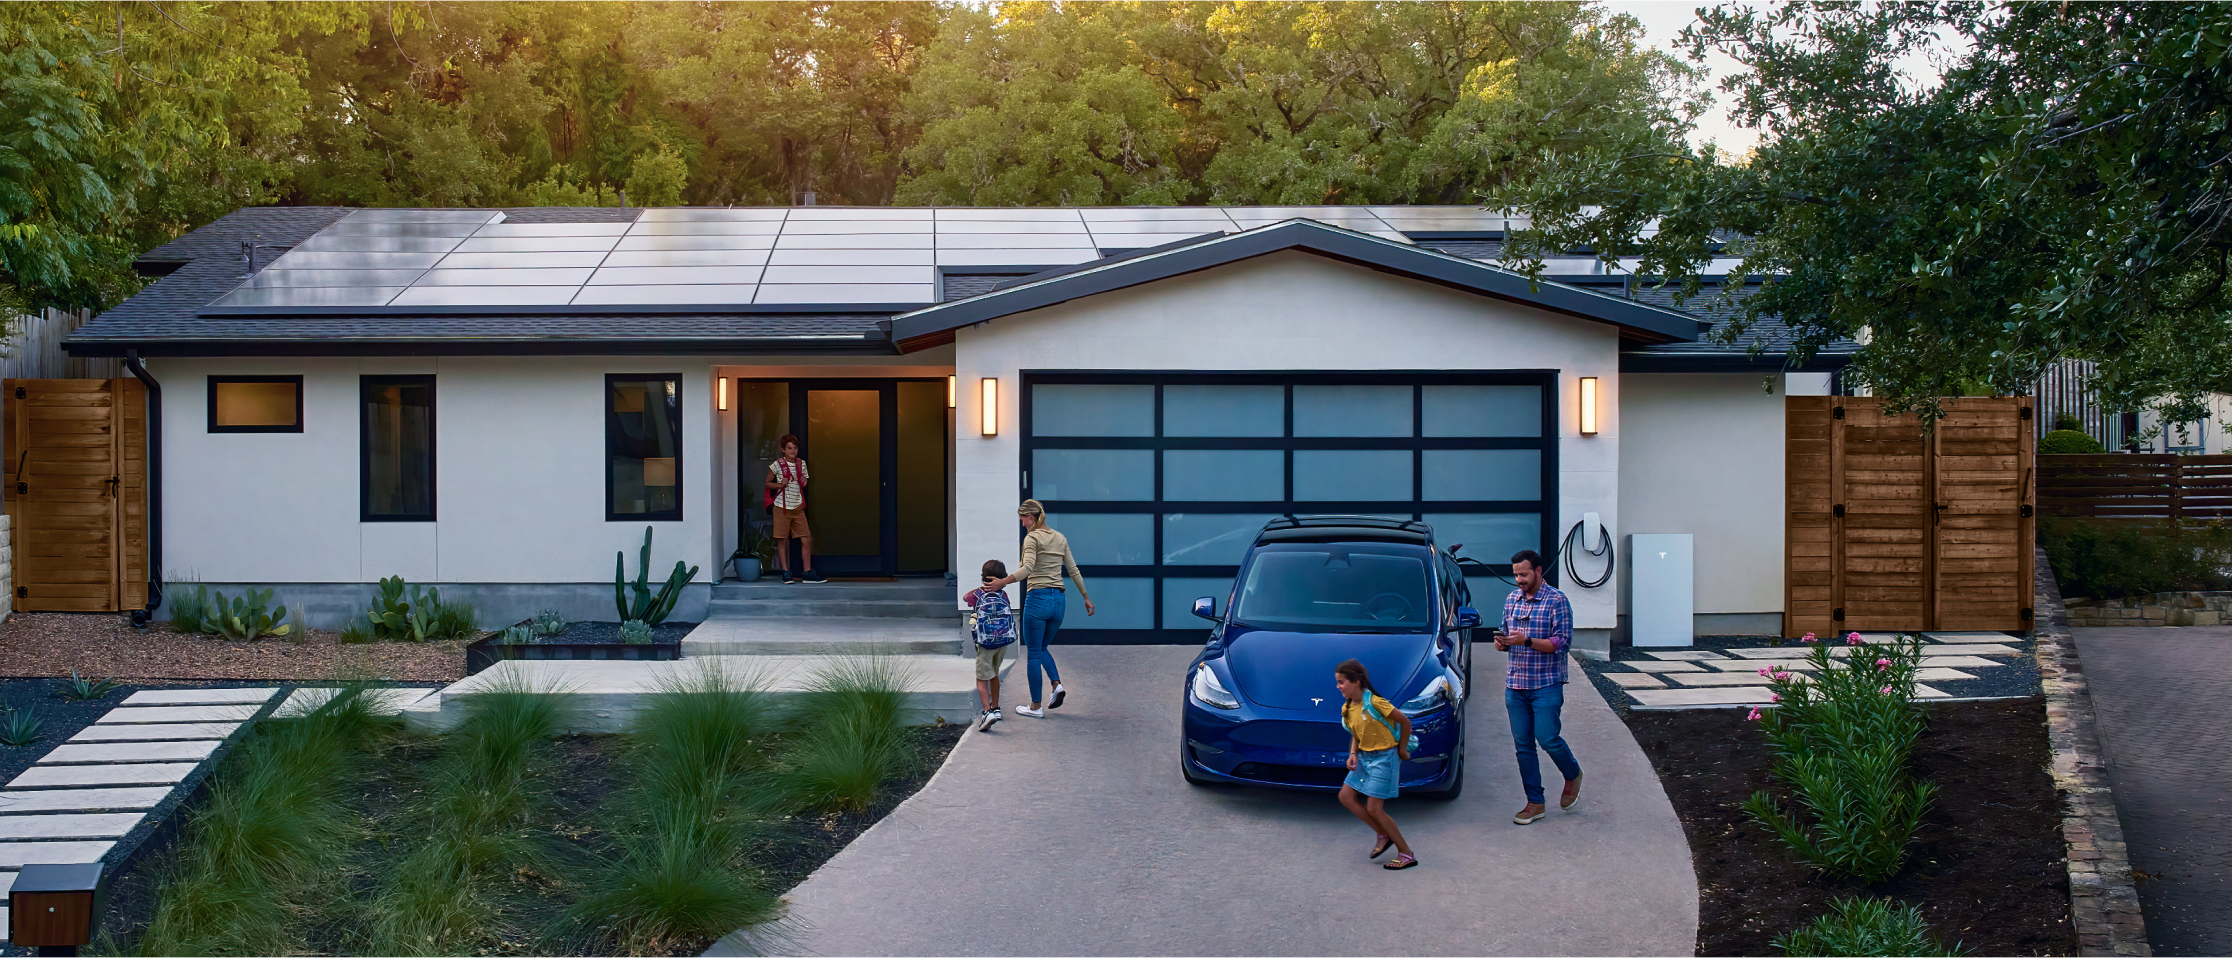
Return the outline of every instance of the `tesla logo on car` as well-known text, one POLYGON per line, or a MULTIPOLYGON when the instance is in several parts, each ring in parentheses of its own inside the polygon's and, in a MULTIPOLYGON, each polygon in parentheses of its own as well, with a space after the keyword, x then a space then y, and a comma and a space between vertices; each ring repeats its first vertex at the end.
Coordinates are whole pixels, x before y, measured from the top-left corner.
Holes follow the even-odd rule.
POLYGON ((1322 698, 1317 698, 1312 698, 1313 706, 1320 704, 1325 700, 1322 698))

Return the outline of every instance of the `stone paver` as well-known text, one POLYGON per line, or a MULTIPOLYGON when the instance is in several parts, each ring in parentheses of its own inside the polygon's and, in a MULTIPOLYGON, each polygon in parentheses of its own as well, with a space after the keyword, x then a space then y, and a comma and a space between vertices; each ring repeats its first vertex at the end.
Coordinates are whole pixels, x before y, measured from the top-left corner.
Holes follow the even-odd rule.
POLYGON ((1626 689, 1653 688, 1664 688, 1666 684, 1649 673, 1629 672, 1608 672, 1607 677, 1616 684, 1626 689))
POLYGON ((1948 668, 1985 668, 2006 666, 2012 663, 1973 656, 1960 655, 1958 656, 1934 656, 1925 658, 1925 667, 1948 668))
POLYGON ((125 835, 145 817, 143 813, 112 813, 108 814, 68 814, 0 815, 0 839, 69 839, 116 838, 125 835))
POLYGON ((189 762, 208 758, 221 743, 215 740, 171 741, 63 744, 38 761, 38 765, 138 762, 189 762))
POLYGON ((1962 643, 2005 643, 2011 639, 2006 633, 1986 632, 1926 632, 1924 638, 1937 642, 1962 643))
POLYGON ((208 705, 195 706, 118 707, 103 715, 97 722, 105 724, 194 723, 201 722, 240 722, 254 717, 261 705, 208 705))
POLYGON ((148 787, 121 787, 7 791, 0 791, 0 813, 71 811, 88 811, 106 809, 143 809, 155 807, 172 789, 167 786, 148 787))
POLYGON ((1770 702, 1771 692, 1766 687, 1685 688, 1660 690, 1635 690, 1627 693, 1642 705, 1649 707, 1671 707, 1712 705, 1765 704, 1770 702))
POLYGON ((92 724, 70 738, 71 742, 133 741, 224 739, 243 724, 235 722, 217 723, 185 723, 134 725, 119 724, 115 725, 92 724))
POLYGON ((1679 650, 1671 651, 1639 650, 1643 654, 1664 661, 1706 660, 1724 658, 1719 652, 1708 650, 1679 650))
POLYGON ((85 785, 121 785, 174 784, 183 780, 199 764, 194 762, 139 764, 36 766, 20 775, 9 783, 9 788, 78 786, 85 785))
MULTIPOLYGON (((1487 681, 1468 705, 1466 792, 1450 803, 1399 797, 1389 807, 1422 859, 1419 868, 1391 875, 1366 857, 1372 838, 1329 794, 1184 784, 1178 770, 1180 679, 1195 650, 1180 646, 1057 648, 1071 696, 1045 720, 1011 716, 991 733, 967 733, 936 778, 788 894, 795 938, 757 943, 777 953, 821 955, 1188 955, 1691 954, 1695 948, 1697 888, 1686 839, 1646 757, 1602 698, 1583 680, 1569 685, 1563 730, 1588 774, 1583 805, 1526 828, 1508 824, 1522 800, 1501 697, 1487 681), (1517 888, 1558 906, 1518 902, 1517 888)), ((736 954, 744 943, 729 939, 710 953, 736 954)))
POLYGON ((1952 668, 1942 667, 1924 667, 1916 670, 1915 676, 1918 681, 1948 681, 1972 679, 1977 677, 1971 673, 1952 668))
POLYGON ((1672 681, 1681 686, 1696 687, 1746 686, 1768 686, 1772 680, 1768 677, 1759 675, 1754 671, 1747 672, 1724 672, 1683 674, 1668 676, 1672 681))
MULTIPOLYGON (((377 688, 363 691, 368 707, 374 714, 391 715, 412 707, 429 696, 438 695, 440 690, 424 688, 377 688)), ((333 688, 303 688, 293 692, 273 713, 275 717, 290 718, 309 714, 332 700, 341 690, 333 688)))
POLYGON ((26 864, 75 864, 97 862, 115 843, 111 841, 33 841, 29 842, 0 842, 0 868, 17 869, 26 864))
POLYGON ((1620 663, 1643 672, 1662 673, 1703 671, 1702 667, 1694 661, 1651 661, 1637 660, 1620 663))
POLYGON ((2232 761, 2232 709, 2232 627, 2074 628, 2082 665, 2090 686, 2126 846, 2135 875, 2148 935, 2156 955, 2232 955, 2232 761))
POLYGON ((278 688, 237 688, 233 689, 197 689, 145 690, 137 692, 126 698, 121 704, 127 706, 206 705, 219 704, 261 704, 277 693, 278 688))

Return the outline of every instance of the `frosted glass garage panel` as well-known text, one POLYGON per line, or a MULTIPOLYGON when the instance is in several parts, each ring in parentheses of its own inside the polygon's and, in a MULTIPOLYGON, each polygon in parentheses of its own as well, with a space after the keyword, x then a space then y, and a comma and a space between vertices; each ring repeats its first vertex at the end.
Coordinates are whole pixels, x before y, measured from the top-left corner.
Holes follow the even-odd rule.
POLYGON ((1413 433, 1413 387, 1396 385, 1299 385, 1294 388, 1294 435, 1302 437, 1410 437, 1413 433))
POLYGON ((1169 513, 1163 516, 1163 563, 1169 565, 1239 565, 1257 534, 1274 516, 1269 514, 1169 513))
POLYGON ((1162 499, 1169 501, 1280 501, 1284 499, 1284 453, 1277 450, 1165 450, 1162 499))
MULTIPOLYGON (((1444 547, 1462 546, 1461 555, 1494 565, 1506 564, 1512 554, 1522 549, 1542 549, 1541 518, 1539 513, 1485 514, 1429 513, 1422 517, 1433 528, 1436 542, 1444 547)), ((1498 609, 1501 605, 1479 605, 1483 598, 1475 594, 1475 608, 1498 609)), ((1476 593, 1483 589, 1477 580, 1474 584, 1476 593)))
POLYGON ((1430 500, 1536 500, 1541 498, 1541 452, 1537 450, 1428 450, 1423 452, 1423 499, 1430 500))
POLYGON ((1424 436, 1442 438, 1495 437, 1539 437, 1542 432, 1542 388, 1535 386, 1513 385, 1431 385, 1422 387, 1422 423, 1424 436))
POLYGON ((1115 501, 1154 499, 1153 451, 1149 450, 1065 449, 1040 449, 1034 451, 1030 486, 1034 498, 1049 500, 1115 501))
POLYGON ((1407 450, 1299 450, 1294 453, 1294 498, 1299 501, 1333 501, 1366 500, 1408 501, 1412 499, 1412 453, 1407 450))
POLYGON ((1153 629, 1154 625, 1154 579, 1100 577, 1088 579, 1088 590, 1096 606, 1095 614, 1088 616, 1072 584, 1066 604, 1063 629, 1153 629))
POLYGON ((1164 435, 1174 437, 1279 437, 1285 434, 1285 388, 1279 386, 1201 385, 1166 385, 1163 390, 1164 435))
POLYGON ((1059 531, 1068 539, 1074 559, 1081 565, 1152 565, 1154 561, 1154 516, 1149 514, 1121 514, 1064 512, 1049 515, 1048 524, 1059 531))
POLYGON ((1205 632, 1215 626, 1211 621, 1192 615, 1193 602, 1198 598, 1209 597, 1214 598, 1216 612, 1221 615, 1226 611, 1234 579, 1230 576, 1215 578, 1177 577, 1163 579, 1163 592, 1161 629, 1199 629, 1205 632))
POLYGON ((1154 387, 1149 385, 1082 384, 1033 385, 1031 392, 1032 432, 1034 436, 1086 436, 1149 437, 1154 435, 1154 387))

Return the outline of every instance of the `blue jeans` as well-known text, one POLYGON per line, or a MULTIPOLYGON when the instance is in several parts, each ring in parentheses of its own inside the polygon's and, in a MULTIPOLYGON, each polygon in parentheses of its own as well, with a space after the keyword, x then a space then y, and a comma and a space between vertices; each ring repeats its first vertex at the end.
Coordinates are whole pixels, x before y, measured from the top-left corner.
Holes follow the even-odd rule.
POLYGON ((1545 804, 1545 795, 1536 748, 1537 744, 1547 752, 1567 782, 1581 776, 1581 769, 1561 735, 1561 714, 1564 697, 1564 684, 1554 684, 1543 688, 1528 690, 1506 689, 1506 703, 1526 800, 1532 804, 1545 804))
POLYGON ((1026 671, 1031 702, 1043 703, 1041 669, 1045 671, 1046 679, 1057 684, 1061 681, 1056 663, 1047 646, 1059 632, 1066 611, 1066 592, 1059 588, 1030 589, 1025 594, 1021 618, 1021 639, 1026 651, 1026 671))

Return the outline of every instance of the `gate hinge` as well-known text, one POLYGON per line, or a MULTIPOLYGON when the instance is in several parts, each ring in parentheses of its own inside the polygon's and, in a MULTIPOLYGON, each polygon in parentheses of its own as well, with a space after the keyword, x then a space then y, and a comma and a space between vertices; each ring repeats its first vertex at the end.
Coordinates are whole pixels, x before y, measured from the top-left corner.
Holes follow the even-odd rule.
POLYGON ((18 586, 15 591, 16 597, 21 598, 28 597, 28 588, 23 586, 18 586))
POLYGON ((27 495, 28 491, 28 484, 25 482, 18 482, 16 485, 16 491, 18 495, 27 495))
POLYGON ((1843 406, 1840 405, 1833 407, 1832 418, 1840 421, 1845 418, 1845 410, 1843 406))
POLYGON ((2034 610, 2028 606, 2020 610, 2020 617, 2022 621, 2029 622, 2033 620, 2034 610))
POLYGON ((2031 518, 2034 514, 2034 510, 2032 505, 2028 504, 2022 504, 2019 508, 2019 516, 2023 518, 2031 518))
POLYGON ((14 390, 15 398, 20 399, 25 399, 27 396, 27 391, 25 387, 18 387, 14 390))
POLYGON ((1844 504, 1835 504, 1832 508, 1832 516, 1838 518, 1843 518, 1846 514, 1846 509, 1844 504))
POLYGON ((1832 620, 1840 622, 1845 621, 1845 608, 1838 607, 1832 610, 1832 620))
POLYGON ((2033 410, 2028 407, 2021 407, 2019 413, 2019 419, 2027 421, 2032 419, 2033 410))

